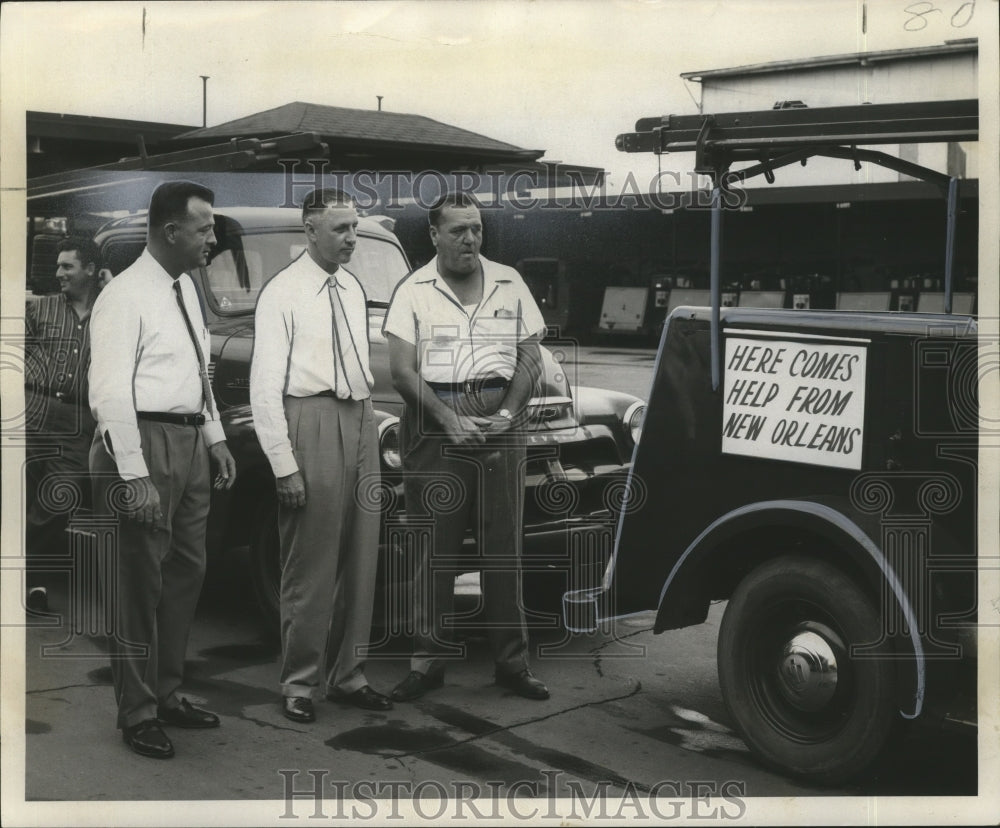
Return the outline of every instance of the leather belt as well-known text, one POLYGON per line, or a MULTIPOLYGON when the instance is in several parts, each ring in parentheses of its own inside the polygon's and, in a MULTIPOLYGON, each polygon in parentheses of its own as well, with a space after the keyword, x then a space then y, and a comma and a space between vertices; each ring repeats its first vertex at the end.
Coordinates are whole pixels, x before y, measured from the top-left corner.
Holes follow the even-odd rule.
POLYGON ((327 397, 346 402, 353 402, 362 401, 369 398, 366 397, 362 398, 357 398, 352 396, 340 397, 335 391, 327 389, 310 396, 327 397))
POLYGON ((491 377, 482 379, 473 379, 458 383, 445 383, 427 382, 430 388, 436 392, 448 392, 453 393, 476 394, 486 391, 506 389, 509 385, 509 380, 499 377, 491 377))
POLYGON ((140 411, 136 413, 138 419, 161 422, 178 425, 199 426, 205 424, 205 418, 203 414, 185 414, 170 412, 152 412, 140 411))

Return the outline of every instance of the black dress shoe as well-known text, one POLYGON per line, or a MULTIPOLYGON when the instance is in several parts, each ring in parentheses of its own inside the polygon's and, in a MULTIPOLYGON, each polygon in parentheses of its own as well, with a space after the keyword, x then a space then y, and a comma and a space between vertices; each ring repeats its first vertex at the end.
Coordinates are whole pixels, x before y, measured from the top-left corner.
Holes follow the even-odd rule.
POLYGON ((291 720, 300 723, 309 723, 315 721, 315 714, 312 700, 305 697, 284 697, 282 705, 283 716, 291 720))
POLYGON ((406 678, 395 687, 391 695, 393 701, 409 701, 414 700, 422 696, 431 689, 438 688, 443 685, 443 675, 439 674, 433 676, 415 671, 411 671, 406 678))
POLYGON ((210 728, 219 726, 220 722, 219 718, 216 714, 190 704, 186 698, 182 698, 180 704, 174 707, 159 706, 157 712, 157 718, 163 724, 184 728, 210 728))
POLYGON ((389 698, 367 685, 351 693, 331 692, 327 698, 343 704, 348 704, 366 710, 383 711, 392 709, 393 705, 389 698))
POLYGON ((517 673, 496 673, 495 679, 496 685, 512 690, 518 695, 528 699, 539 700, 548 699, 550 695, 548 690, 542 682, 532 675, 529 669, 525 669, 517 673))
POLYGON ((147 719, 133 726, 126 727, 122 729, 123 740, 135 753, 152 758, 171 758, 174 754, 173 744, 162 730, 156 719, 147 719))

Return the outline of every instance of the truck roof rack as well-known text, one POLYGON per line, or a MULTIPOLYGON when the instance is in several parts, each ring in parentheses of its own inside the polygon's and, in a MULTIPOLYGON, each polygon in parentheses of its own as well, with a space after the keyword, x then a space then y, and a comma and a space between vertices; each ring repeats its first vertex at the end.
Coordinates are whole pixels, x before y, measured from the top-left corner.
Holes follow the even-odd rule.
MULTIPOLYGON (((978 100, 970 99, 914 103, 874 104, 818 108, 796 107, 744 112, 654 117, 638 119, 634 132, 620 134, 616 139, 616 148, 624 152, 649 152, 657 154, 696 152, 696 171, 713 176, 717 183, 733 162, 755 160, 774 169, 778 160, 787 153, 796 153, 795 162, 813 155, 845 156, 844 149, 879 144, 973 141, 978 140, 978 100)), ((751 176, 743 172, 741 180, 751 176)))
POLYGON ((858 170, 862 161, 878 164, 940 185, 948 200, 945 261, 944 312, 951 314, 956 220, 958 211, 958 179, 877 150, 858 148, 868 145, 978 141, 978 103, 976 99, 906 103, 872 104, 819 108, 797 107, 717 114, 675 115, 639 119, 634 132, 617 135, 615 145, 622 152, 695 152, 695 172, 710 176, 713 182, 710 265, 712 377, 713 390, 718 390, 721 370, 720 306, 721 302, 720 252, 724 203, 723 193, 732 184, 761 174, 773 184, 775 169, 816 156, 836 157, 852 161, 858 170), (734 172, 730 168, 734 162, 757 161, 751 166, 734 172))

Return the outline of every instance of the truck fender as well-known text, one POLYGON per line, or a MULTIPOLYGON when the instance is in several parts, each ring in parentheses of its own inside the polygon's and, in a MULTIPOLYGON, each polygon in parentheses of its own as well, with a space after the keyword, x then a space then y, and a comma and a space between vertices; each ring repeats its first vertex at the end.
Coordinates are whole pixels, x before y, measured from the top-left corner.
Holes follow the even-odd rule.
POLYGON ((679 626, 675 601, 678 594, 691 593, 691 584, 697 581, 696 571, 711 561, 715 552, 724 542, 755 528, 768 525, 797 526, 829 539, 838 550, 843 550, 868 576, 886 585, 908 630, 905 640, 908 651, 900 663, 908 690, 900 701, 903 718, 916 718, 922 710, 926 686, 926 659, 915 610, 895 571, 886 559, 882 550, 855 518, 830 504, 813 500, 773 500, 744 505, 719 517, 694 539, 677 561, 667 578, 660 593, 654 633, 679 626))

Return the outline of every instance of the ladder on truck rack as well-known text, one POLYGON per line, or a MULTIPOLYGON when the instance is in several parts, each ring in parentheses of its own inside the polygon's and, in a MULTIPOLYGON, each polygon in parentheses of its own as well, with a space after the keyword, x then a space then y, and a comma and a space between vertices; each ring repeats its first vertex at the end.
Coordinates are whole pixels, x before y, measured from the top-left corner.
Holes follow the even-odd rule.
POLYGON ((848 159, 859 169, 861 162, 873 163, 940 186, 948 201, 945 260, 944 313, 951 313, 956 218, 958 211, 958 179, 877 150, 859 148, 868 145, 978 141, 978 100, 961 100, 887 104, 868 104, 819 108, 797 107, 756 111, 643 118, 636 122, 635 131, 618 135, 615 142, 618 151, 663 154, 674 152, 695 152, 695 172, 710 176, 713 182, 711 232, 710 292, 711 296, 712 388, 718 389, 720 370, 720 251, 724 193, 731 184, 761 175, 773 184, 775 169, 818 156, 848 159), (740 170, 730 170, 734 162, 757 162, 740 170))

